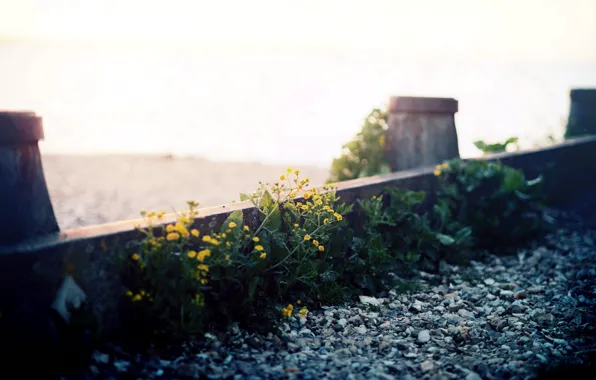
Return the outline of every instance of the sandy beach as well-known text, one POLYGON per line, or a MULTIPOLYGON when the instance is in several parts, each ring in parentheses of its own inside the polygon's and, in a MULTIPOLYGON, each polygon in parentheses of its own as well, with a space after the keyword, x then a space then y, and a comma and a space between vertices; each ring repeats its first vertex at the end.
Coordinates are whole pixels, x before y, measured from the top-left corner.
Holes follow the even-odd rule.
MULTIPOLYGON (((234 163, 214 162, 199 158, 182 158, 166 159, 155 156, 99 156, 43 155, 43 163, 46 180, 56 215, 61 229, 67 229, 122 220, 138 218, 140 209, 173 211, 185 209, 186 201, 191 199, 200 202, 201 207, 216 206, 238 200, 240 192, 254 191, 258 186, 258 181, 273 181, 285 170, 285 166, 264 165, 257 163, 234 163)), ((302 173, 310 178, 312 184, 323 184, 328 174, 328 169, 311 166, 300 166, 302 173)))

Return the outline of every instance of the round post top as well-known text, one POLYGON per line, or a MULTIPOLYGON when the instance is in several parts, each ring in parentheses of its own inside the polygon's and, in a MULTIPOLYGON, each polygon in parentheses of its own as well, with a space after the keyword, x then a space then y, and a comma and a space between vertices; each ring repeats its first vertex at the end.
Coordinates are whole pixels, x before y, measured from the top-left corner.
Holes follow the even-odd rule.
POLYGON ((389 103, 389 113, 445 113, 452 114, 458 112, 458 100, 451 98, 419 97, 399 96, 391 97, 389 103))
POLYGON ((574 89, 570 90, 570 96, 571 100, 575 101, 582 102, 596 103, 596 88, 584 88, 582 89, 574 89))
POLYGON ((0 145, 14 145, 37 142, 44 138, 42 119, 33 112, 26 112, 0 111, 0 145))

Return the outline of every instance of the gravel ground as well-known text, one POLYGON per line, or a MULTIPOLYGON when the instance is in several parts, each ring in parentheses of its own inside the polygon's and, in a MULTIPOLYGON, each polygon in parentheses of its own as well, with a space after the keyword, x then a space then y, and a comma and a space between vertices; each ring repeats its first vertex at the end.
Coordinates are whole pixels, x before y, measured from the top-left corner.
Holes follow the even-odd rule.
POLYGON ((536 377, 539 369, 566 363, 565 376, 584 378, 571 372, 576 365, 588 366, 591 371, 596 350, 595 318, 596 288, 596 223, 586 218, 574 219, 561 213, 554 215, 562 222, 554 232, 509 255, 487 253, 469 266, 442 265, 439 274, 422 274, 421 290, 398 294, 395 290, 378 298, 361 297, 359 302, 340 307, 329 307, 313 311, 304 319, 292 319, 283 324, 280 335, 262 336, 248 333, 235 326, 217 336, 209 334, 202 341, 189 343, 175 356, 148 357, 127 353, 113 347, 94 352, 89 372, 92 378, 170 379, 195 378, 226 379, 324 379, 524 379, 536 377))

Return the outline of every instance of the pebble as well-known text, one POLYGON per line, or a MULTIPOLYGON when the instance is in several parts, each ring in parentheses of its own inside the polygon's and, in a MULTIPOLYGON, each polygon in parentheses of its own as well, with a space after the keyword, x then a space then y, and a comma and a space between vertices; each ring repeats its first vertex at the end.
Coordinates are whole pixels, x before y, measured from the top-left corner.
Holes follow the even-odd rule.
POLYGON ((418 333, 418 341, 421 343, 425 343, 429 341, 430 341, 430 334, 428 330, 423 330, 418 333))

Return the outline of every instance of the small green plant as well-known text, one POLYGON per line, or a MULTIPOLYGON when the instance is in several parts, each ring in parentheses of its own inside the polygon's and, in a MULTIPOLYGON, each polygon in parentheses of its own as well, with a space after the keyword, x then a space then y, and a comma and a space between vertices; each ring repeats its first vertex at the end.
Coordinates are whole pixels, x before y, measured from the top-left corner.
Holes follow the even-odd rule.
POLYGON ((526 180, 523 172, 505 165, 500 162, 492 162, 480 160, 465 161, 456 159, 437 166, 434 174, 440 178, 439 199, 448 206, 449 211, 455 220, 463 224, 471 227, 473 237, 477 240, 477 244, 484 246, 510 244, 519 241, 535 234, 542 226, 543 197, 541 192, 543 181, 541 176, 531 180, 526 180))
POLYGON ((126 312, 122 314, 128 319, 128 323, 138 336, 169 335, 179 337, 200 331, 203 326, 202 310, 204 303, 205 278, 204 273, 196 264, 194 247, 198 242, 199 231, 191 228, 193 218, 197 216, 197 202, 189 201, 189 211, 179 215, 177 223, 164 226, 155 226, 155 223, 163 218, 165 211, 159 213, 142 211, 141 215, 147 219, 147 228, 137 228, 143 235, 136 253, 121 256, 124 273, 123 279, 126 287, 126 312))
POLYGON ((387 188, 384 195, 367 200, 358 201, 359 209, 363 215, 364 221, 362 228, 358 231, 351 248, 353 253, 358 259, 351 268, 353 272, 356 265, 363 268, 358 271, 365 272, 366 283, 377 284, 376 279, 388 273, 387 266, 391 266, 393 271, 402 275, 411 275, 414 269, 435 270, 439 260, 447 257, 452 252, 468 248, 471 244, 471 230, 450 219, 449 211, 445 204, 437 204, 427 213, 421 213, 421 208, 426 197, 425 193, 396 188, 387 188))
POLYGON ((505 142, 501 143, 486 143, 485 141, 481 140, 474 142, 475 147, 482 151, 484 155, 489 154, 504 152, 506 151, 509 145, 516 145, 517 149, 519 149, 518 142, 518 137, 509 137, 505 142))
POLYGON ((333 160, 331 167, 330 176, 327 182, 331 183, 392 172, 385 158, 385 135, 387 128, 387 122, 388 114, 385 109, 375 108, 368 114, 364 120, 361 131, 350 141, 343 146, 341 156, 333 160))
POLYGON ((287 173, 281 175, 279 181, 272 184, 261 184, 258 190, 251 194, 242 194, 240 199, 251 201, 260 214, 259 225, 253 230, 243 222, 244 217, 240 211, 233 212, 222 225, 219 231, 202 236, 191 226, 198 215, 196 202, 189 202, 189 211, 180 215, 176 223, 154 228, 154 222, 163 218, 163 213, 142 213, 148 220, 148 228, 138 228, 145 236, 136 252, 124 258, 127 307, 138 335, 149 331, 173 337, 182 337, 201 332, 208 328, 236 321, 244 325, 261 330, 271 328, 274 320, 281 314, 288 317, 288 307, 279 310, 278 304, 300 297, 306 305, 326 297, 333 280, 325 274, 334 270, 330 255, 333 248, 332 237, 336 237, 345 223, 343 216, 352 208, 340 203, 332 187, 324 187, 322 192, 310 186, 308 178, 300 179, 298 170, 288 168, 287 173), (298 195, 302 195, 302 200, 296 201, 298 195))

